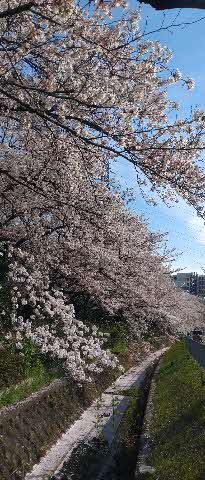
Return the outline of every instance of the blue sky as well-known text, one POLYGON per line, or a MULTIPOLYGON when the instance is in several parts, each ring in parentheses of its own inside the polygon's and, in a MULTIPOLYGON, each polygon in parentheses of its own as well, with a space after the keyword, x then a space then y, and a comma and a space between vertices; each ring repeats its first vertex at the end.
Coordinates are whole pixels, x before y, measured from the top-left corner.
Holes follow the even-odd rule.
MULTIPOLYGON (((179 101, 184 115, 189 114, 191 106, 199 106, 205 110, 205 10, 199 10, 187 9, 166 11, 166 15, 162 12, 157 12, 149 6, 142 5, 142 21, 144 24, 147 19, 147 31, 152 31, 160 27, 164 21, 164 26, 171 25, 174 20, 179 24, 183 22, 195 22, 204 16, 204 20, 190 25, 185 25, 150 35, 146 38, 159 39, 162 44, 166 45, 173 51, 174 55, 170 65, 174 68, 179 68, 185 78, 190 76, 195 80, 196 84, 194 90, 189 91, 184 87, 175 86, 170 92, 172 99, 179 101)), ((190 207, 182 200, 177 204, 168 207, 161 202, 156 207, 147 205, 138 193, 136 199, 129 207, 136 213, 143 213, 148 220, 151 230, 160 230, 168 233, 169 248, 176 248, 181 254, 176 261, 174 267, 188 271, 192 271, 203 272, 203 267, 205 270, 205 229, 204 222, 198 218, 193 208, 190 207)), ((130 187, 136 187, 133 167, 125 162, 120 161, 116 168, 122 184, 126 184, 130 187)), ((139 4, 134 0, 129 0, 129 7, 136 8, 139 4)))

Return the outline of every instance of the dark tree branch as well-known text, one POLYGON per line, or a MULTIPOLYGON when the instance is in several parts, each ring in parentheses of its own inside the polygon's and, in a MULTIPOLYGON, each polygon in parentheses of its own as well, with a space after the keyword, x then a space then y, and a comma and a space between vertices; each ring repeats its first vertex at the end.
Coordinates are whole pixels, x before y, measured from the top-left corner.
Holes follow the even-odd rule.
POLYGON ((145 3, 150 5, 157 10, 162 10, 178 8, 188 8, 201 9, 205 9, 205 0, 139 0, 141 4, 142 3, 145 3))
POLYGON ((9 9, 2 11, 4 12, 0 12, 0 18, 4 18, 13 16, 30 10, 31 8, 35 6, 35 2, 34 1, 30 1, 30 2, 23 4, 11 9, 12 8, 7 8, 9 9))

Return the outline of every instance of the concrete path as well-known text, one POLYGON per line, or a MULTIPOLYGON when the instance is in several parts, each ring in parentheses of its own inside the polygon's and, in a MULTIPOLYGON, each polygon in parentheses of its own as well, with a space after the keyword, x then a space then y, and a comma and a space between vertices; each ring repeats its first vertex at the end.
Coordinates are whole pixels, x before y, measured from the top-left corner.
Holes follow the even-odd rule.
POLYGON ((40 463, 34 466, 32 472, 26 475, 25 480, 47 480, 55 473, 57 477, 64 463, 68 461, 74 449, 82 442, 86 441, 90 442, 103 434, 103 438, 110 447, 119 425, 126 410, 130 398, 126 394, 126 390, 128 390, 133 386, 139 386, 143 381, 147 368, 163 354, 168 349, 164 348, 155 352, 147 357, 140 365, 132 368, 113 383, 81 416, 68 430, 47 453, 46 456, 41 459, 40 463))

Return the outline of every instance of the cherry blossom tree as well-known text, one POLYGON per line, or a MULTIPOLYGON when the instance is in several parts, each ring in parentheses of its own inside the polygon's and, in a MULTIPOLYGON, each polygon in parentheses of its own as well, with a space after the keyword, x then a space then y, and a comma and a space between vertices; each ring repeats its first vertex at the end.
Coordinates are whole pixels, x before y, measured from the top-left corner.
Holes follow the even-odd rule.
MULTIPOLYGON (((196 109, 188 119, 169 120, 178 106, 167 97, 167 87, 172 83, 181 80, 180 71, 169 72, 167 65, 172 53, 158 43, 145 40, 139 29, 139 11, 133 11, 126 13, 117 21, 108 20, 115 2, 101 3, 95 11, 84 8, 74 2, 62 0, 58 2, 53 0, 19 3, 14 0, 9 2, 3 0, 0 7, 1 25, 1 49, 0 96, 2 137, 12 149, 28 150, 31 135, 38 135, 39 141, 44 137, 55 143, 63 136, 63 142, 67 142, 67 157, 69 157, 70 143, 74 144, 80 155, 91 156, 102 155, 104 163, 107 159, 121 157, 132 163, 137 171, 136 180, 140 183, 146 181, 151 182, 151 187, 170 194, 169 188, 180 194, 196 207, 200 208, 204 198, 204 175, 197 162, 204 145, 204 114, 196 109)), ((193 85, 192 80, 186 79, 182 81, 191 89, 193 85)), ((1 169, 1 175, 8 175, 6 169, 1 169)))
MULTIPOLYGON (((22 2, 2 0, 0 7, 0 104, 1 130, 0 173, 1 181, 0 240, 8 242, 9 280, 12 296, 11 331, 7 332, 21 348, 24 337, 36 342, 42 352, 61 359, 68 373, 81 381, 92 371, 98 371, 106 365, 116 366, 118 362, 104 346, 106 336, 93 325, 88 326, 77 319, 65 288, 74 291, 84 291, 97 300, 111 316, 120 316, 128 323, 131 334, 137 337, 155 329, 163 332, 179 330, 190 315, 179 291, 175 289, 166 266, 169 256, 162 252, 163 235, 151 233, 143 219, 128 212, 115 189, 108 189, 103 179, 109 162, 122 158, 133 164, 136 171, 136 181, 142 190, 146 185, 164 198, 172 198, 180 193, 203 216, 205 181, 203 169, 199 165, 200 154, 204 147, 204 132, 205 118, 203 110, 194 109, 189 119, 173 118, 178 106, 168 98, 167 87, 179 80, 189 88, 193 87, 192 79, 183 79, 179 71, 169 71, 168 64, 172 54, 158 42, 145 41, 139 29, 139 11, 125 12, 117 22, 111 19, 112 8, 119 2, 101 3, 89 9, 71 1, 59 0, 22 2)), ((197 312, 198 303, 189 302, 197 312)))

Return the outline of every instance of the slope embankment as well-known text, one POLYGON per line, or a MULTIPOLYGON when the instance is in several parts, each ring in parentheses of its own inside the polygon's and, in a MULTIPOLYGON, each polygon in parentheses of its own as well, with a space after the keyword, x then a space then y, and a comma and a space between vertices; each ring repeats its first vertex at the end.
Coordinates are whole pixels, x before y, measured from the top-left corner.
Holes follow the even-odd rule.
POLYGON ((204 438, 205 420, 205 375, 204 370, 191 355, 186 346, 185 342, 181 341, 175 343, 163 357, 155 376, 152 385, 152 393, 148 407, 145 437, 144 450, 137 469, 138 479, 147 480, 152 478, 154 480, 172 480, 175 478, 178 480, 201 480, 205 478, 205 442, 204 438))

